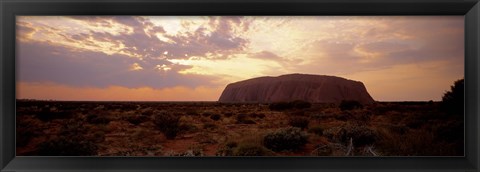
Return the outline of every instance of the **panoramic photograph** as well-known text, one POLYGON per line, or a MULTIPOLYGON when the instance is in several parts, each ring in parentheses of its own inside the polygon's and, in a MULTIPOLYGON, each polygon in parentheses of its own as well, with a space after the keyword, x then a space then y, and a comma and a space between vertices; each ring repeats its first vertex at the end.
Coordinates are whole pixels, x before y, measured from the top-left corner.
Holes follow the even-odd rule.
POLYGON ((16 16, 16 156, 147 156, 151 157, 180 156, 327 156, 331 157, 356 156, 464 156, 464 16, 16 16))

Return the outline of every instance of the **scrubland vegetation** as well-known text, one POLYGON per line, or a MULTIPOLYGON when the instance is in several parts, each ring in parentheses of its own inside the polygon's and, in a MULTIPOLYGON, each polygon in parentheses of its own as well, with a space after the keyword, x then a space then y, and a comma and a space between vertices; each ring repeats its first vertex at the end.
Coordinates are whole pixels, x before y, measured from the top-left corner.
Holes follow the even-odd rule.
POLYGON ((455 82, 453 89, 445 94, 441 102, 380 102, 364 105, 354 101, 345 101, 339 104, 313 104, 301 101, 273 103, 269 104, 202 102, 81 102, 35 101, 17 100, 17 156, 35 155, 98 156, 463 156, 463 137, 464 129, 463 118, 463 99, 463 80, 455 82))

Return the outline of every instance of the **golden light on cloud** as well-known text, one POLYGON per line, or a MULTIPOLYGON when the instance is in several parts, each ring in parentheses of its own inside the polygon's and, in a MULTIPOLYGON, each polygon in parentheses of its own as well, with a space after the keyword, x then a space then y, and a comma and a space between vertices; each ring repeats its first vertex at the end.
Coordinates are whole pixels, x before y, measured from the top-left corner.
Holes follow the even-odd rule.
POLYGON ((130 70, 132 71, 136 71, 141 70, 144 68, 137 63, 135 63, 131 65, 130 70))
POLYGON ((233 82, 258 76, 265 72, 266 69, 273 67, 280 67, 280 65, 275 62, 249 58, 244 55, 240 55, 236 57, 229 60, 213 60, 205 59, 198 57, 192 57, 188 59, 174 59, 168 60, 175 64, 187 65, 188 66, 194 66, 191 68, 179 71, 179 73, 184 74, 214 75, 215 76, 224 75, 224 78, 226 81, 233 82))
POLYGON ((166 66, 168 65, 162 64, 164 65, 156 65, 155 68, 156 70, 161 71, 168 71, 172 69, 173 68, 166 66))

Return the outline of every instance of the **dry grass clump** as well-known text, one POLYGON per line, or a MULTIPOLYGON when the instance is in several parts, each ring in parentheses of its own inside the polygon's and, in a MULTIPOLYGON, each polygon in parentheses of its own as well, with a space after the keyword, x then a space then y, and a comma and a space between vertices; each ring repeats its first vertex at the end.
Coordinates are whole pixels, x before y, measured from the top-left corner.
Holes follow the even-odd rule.
POLYGON ((236 123, 239 124, 256 124, 256 122, 251 119, 245 114, 241 113, 243 114, 238 114, 236 117, 236 123))
POLYGON ((183 152, 181 152, 169 151, 165 153, 165 156, 184 156, 188 157, 199 156, 204 156, 205 154, 203 149, 202 146, 198 145, 193 145, 189 147, 189 149, 183 152))
POLYGON ((341 142, 346 143, 347 143, 350 138, 354 139, 353 140, 353 144, 356 146, 361 146, 370 145, 374 143, 376 139, 375 131, 371 129, 366 126, 348 123, 340 129, 340 135, 339 137, 341 142))
POLYGON ((145 122, 149 121, 150 119, 149 117, 142 115, 132 115, 134 116, 130 116, 126 118, 127 121, 134 125, 138 125, 145 122))
POLYGON ((236 114, 232 112, 225 112, 223 113, 226 118, 227 116, 227 118, 232 116, 236 114))
POLYGON ((19 146, 25 146, 29 143, 31 139, 41 135, 43 131, 41 131, 36 128, 40 128, 43 126, 41 121, 31 116, 23 115, 19 115, 21 116, 17 116, 16 125, 17 129, 16 130, 16 145, 19 146))
POLYGON ((245 143, 238 145, 233 151, 233 155, 236 156, 269 156, 273 155, 273 152, 260 145, 249 143, 245 143))
POLYGON ((214 123, 209 123, 211 122, 203 124, 203 129, 208 131, 212 131, 218 128, 218 126, 214 123))
POLYGON ((215 121, 217 121, 221 119, 221 115, 218 114, 214 114, 210 116, 210 120, 211 119, 215 121))
POLYGON ((265 118, 265 114, 261 113, 257 113, 253 112, 254 113, 250 113, 249 116, 251 118, 256 118, 261 119, 265 118))
POLYGON ((58 135, 51 138, 44 142, 39 144, 37 148, 37 154, 43 156, 83 156, 96 155, 98 147, 91 138, 84 137, 88 130, 80 121, 75 120, 71 119, 66 122, 59 132, 58 135))
POLYGON ((253 140, 245 139, 245 140, 238 141, 240 142, 230 140, 220 145, 216 153, 217 156, 272 156, 276 154, 272 151, 264 147, 261 143, 261 142, 253 140))
POLYGON ((311 133, 313 133, 319 136, 322 136, 323 134, 323 132, 324 128, 320 126, 314 126, 312 127, 311 127, 307 130, 311 133))
POLYGON ((96 155, 98 147, 91 141, 83 139, 83 137, 67 136, 58 136, 60 137, 55 137, 45 142, 39 144, 37 150, 38 155, 45 156, 85 156, 96 155))
POLYGON ((155 123, 157 129, 164 133, 167 139, 174 139, 179 131, 180 121, 180 116, 165 112, 164 110, 163 112, 157 113, 154 117, 154 125, 155 123))
POLYGON ((274 151, 281 151, 288 150, 292 151, 300 149, 303 146, 307 143, 307 135, 304 131, 303 133, 300 128, 292 127, 288 127, 286 128, 282 128, 272 132, 266 134, 264 137, 263 143, 265 147, 274 151))
POLYGON ((331 141, 341 143, 345 145, 349 144, 349 140, 352 139, 353 144, 356 146, 363 146, 370 145, 374 144, 377 138, 375 131, 366 126, 362 125, 349 123, 348 122, 343 125, 344 126, 332 127, 327 129, 323 131, 323 135, 330 139, 331 141))
POLYGON ((111 119, 109 117, 102 115, 100 115, 92 113, 93 114, 88 114, 86 118, 87 122, 91 124, 105 124, 103 125, 110 123, 111 119))

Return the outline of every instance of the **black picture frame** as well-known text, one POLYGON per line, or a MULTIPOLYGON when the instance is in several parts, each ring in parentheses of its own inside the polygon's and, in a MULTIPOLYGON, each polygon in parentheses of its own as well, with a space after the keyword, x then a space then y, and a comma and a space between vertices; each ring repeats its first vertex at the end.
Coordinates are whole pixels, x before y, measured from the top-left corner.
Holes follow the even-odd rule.
POLYGON ((480 160, 479 141, 480 122, 479 118, 480 92, 479 82, 480 52, 480 5, 478 0, 202 0, 99 0, 0 0, 0 7, 0 50, 1 54, 0 71, 0 171, 145 171, 473 171, 479 171, 480 160), (298 157, 119 157, 15 157, 15 19, 16 15, 465 15, 465 109, 465 157, 460 157, 298 157))

